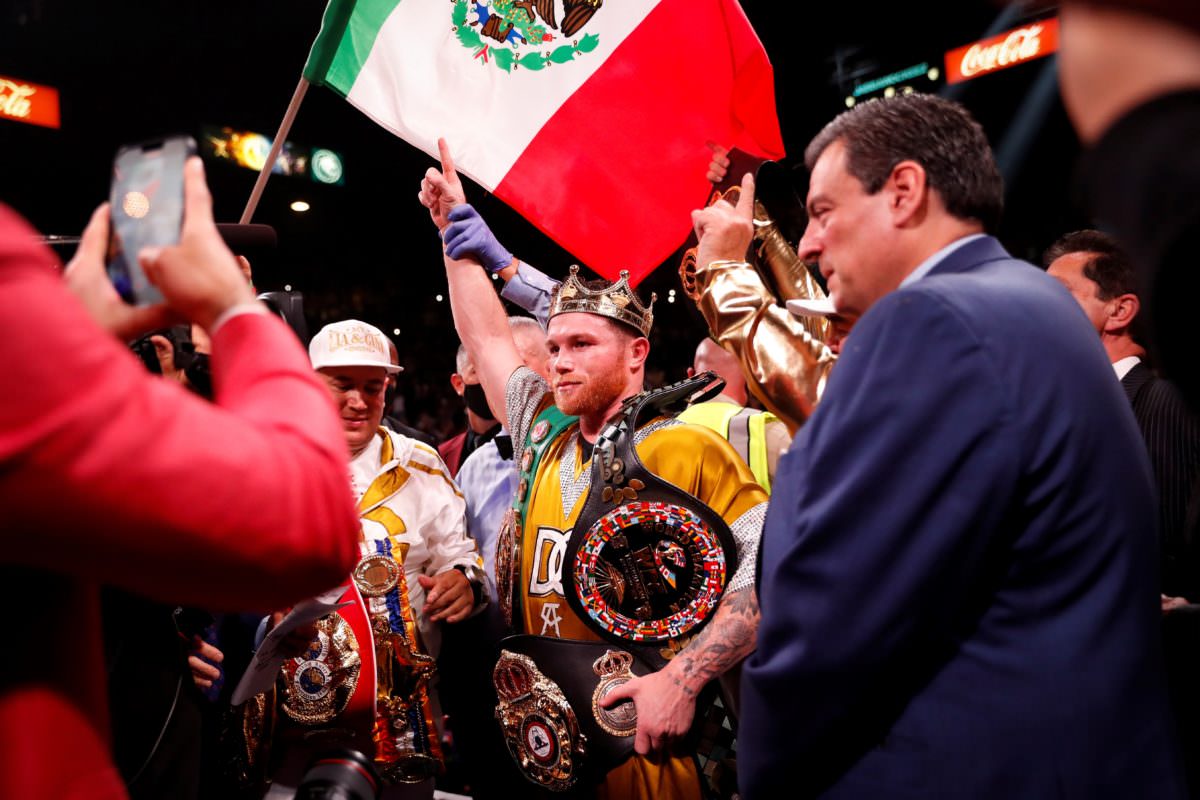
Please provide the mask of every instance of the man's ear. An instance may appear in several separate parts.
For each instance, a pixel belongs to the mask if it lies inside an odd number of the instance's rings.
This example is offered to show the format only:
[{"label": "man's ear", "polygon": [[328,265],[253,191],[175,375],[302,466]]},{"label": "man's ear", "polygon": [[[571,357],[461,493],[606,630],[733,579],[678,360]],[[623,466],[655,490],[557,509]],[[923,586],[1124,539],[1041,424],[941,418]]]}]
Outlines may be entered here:
[{"label": "man's ear", "polygon": [[156,334],[149,337],[150,341],[154,347],[160,370],[163,375],[169,375],[176,371],[174,360],[174,346],[168,338],[160,334]]},{"label": "man's ear", "polygon": [[640,336],[631,340],[629,347],[630,363],[630,367],[635,369],[643,365],[649,353],[650,345],[647,338]]},{"label": "man's ear", "polygon": [[1115,332],[1128,329],[1140,310],[1140,301],[1134,293],[1128,293],[1119,296],[1109,301],[1109,311],[1104,327],[1106,332]]},{"label": "man's ear", "polygon": [[893,169],[885,188],[890,190],[890,208],[898,226],[902,227],[921,218],[927,205],[929,191],[926,172],[923,166],[912,160],[905,160],[898,163]]},{"label": "man's ear", "polygon": [[450,380],[451,384],[455,392],[460,396],[464,395],[465,383],[462,377],[459,373],[451,373]]}]

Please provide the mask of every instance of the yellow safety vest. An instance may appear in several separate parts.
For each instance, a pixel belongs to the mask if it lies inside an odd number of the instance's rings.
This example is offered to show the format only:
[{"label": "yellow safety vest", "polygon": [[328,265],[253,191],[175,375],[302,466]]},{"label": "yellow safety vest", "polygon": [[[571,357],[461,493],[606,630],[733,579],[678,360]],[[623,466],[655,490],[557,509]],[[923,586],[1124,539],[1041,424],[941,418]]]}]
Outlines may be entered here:
[{"label": "yellow safety vest", "polygon": [[709,401],[690,406],[677,417],[681,421],[707,427],[726,438],[749,467],[759,484],[769,493],[771,489],[768,465],[767,448],[765,429],[767,424],[778,419],[773,414],[719,401]]}]

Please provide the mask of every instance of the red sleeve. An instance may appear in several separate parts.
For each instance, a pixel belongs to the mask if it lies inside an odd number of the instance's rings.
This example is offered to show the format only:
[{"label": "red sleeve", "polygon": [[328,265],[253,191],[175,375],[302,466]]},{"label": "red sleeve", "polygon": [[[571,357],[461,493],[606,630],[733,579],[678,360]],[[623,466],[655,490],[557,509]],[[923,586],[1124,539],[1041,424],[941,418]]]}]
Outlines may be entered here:
[{"label": "red sleeve", "polygon": [[281,321],[263,314],[234,317],[217,332],[212,355],[216,401],[213,405],[146,371],[127,349],[96,325],[63,285],[52,255],[34,241],[34,232],[9,210],[0,205],[0,359],[5,377],[0,405],[0,529],[4,542],[0,563],[28,564],[119,586],[165,600],[222,608],[275,608],[343,581],[355,555],[358,523],[348,483],[346,446],[326,389],[316,379],[300,344]]}]

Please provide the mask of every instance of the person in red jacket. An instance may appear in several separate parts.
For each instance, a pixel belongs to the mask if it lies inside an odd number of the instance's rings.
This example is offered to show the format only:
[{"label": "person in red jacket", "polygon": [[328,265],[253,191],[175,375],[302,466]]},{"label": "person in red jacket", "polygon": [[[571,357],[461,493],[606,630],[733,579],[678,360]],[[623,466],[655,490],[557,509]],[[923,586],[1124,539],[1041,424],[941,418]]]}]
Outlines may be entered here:
[{"label": "person in red jacket", "polygon": [[[109,584],[162,600],[219,609],[279,607],[338,584],[354,564],[358,522],[345,478],[349,453],[327,391],[314,377],[304,350],[289,329],[258,302],[212,221],[211,202],[199,158],[185,168],[185,218],[180,245],[142,253],[142,264],[168,301],[166,307],[128,307],[117,297],[104,270],[108,208],[97,209],[65,274],[28,225],[9,208],[0,205],[0,361],[5,367],[5,389],[0,398],[0,578],[13,604],[7,622],[9,654],[0,668],[0,798],[121,798],[126,794],[110,758],[97,594],[99,584]],[[122,341],[177,321],[195,322],[211,336],[215,402],[210,404],[145,371]]]}]

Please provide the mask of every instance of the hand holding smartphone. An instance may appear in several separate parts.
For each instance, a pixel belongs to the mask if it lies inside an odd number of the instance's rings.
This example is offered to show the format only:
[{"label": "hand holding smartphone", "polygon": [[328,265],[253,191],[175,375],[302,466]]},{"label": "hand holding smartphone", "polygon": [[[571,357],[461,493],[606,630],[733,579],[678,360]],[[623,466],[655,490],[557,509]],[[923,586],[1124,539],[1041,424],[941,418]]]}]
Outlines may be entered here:
[{"label": "hand holding smartphone", "polygon": [[110,239],[107,264],[109,278],[120,296],[130,304],[145,305],[162,302],[163,295],[147,278],[138,260],[142,248],[171,246],[179,243],[184,216],[184,166],[188,158],[196,153],[196,143],[190,136],[173,136],[162,139],[124,146],[115,155],[110,193]]}]

